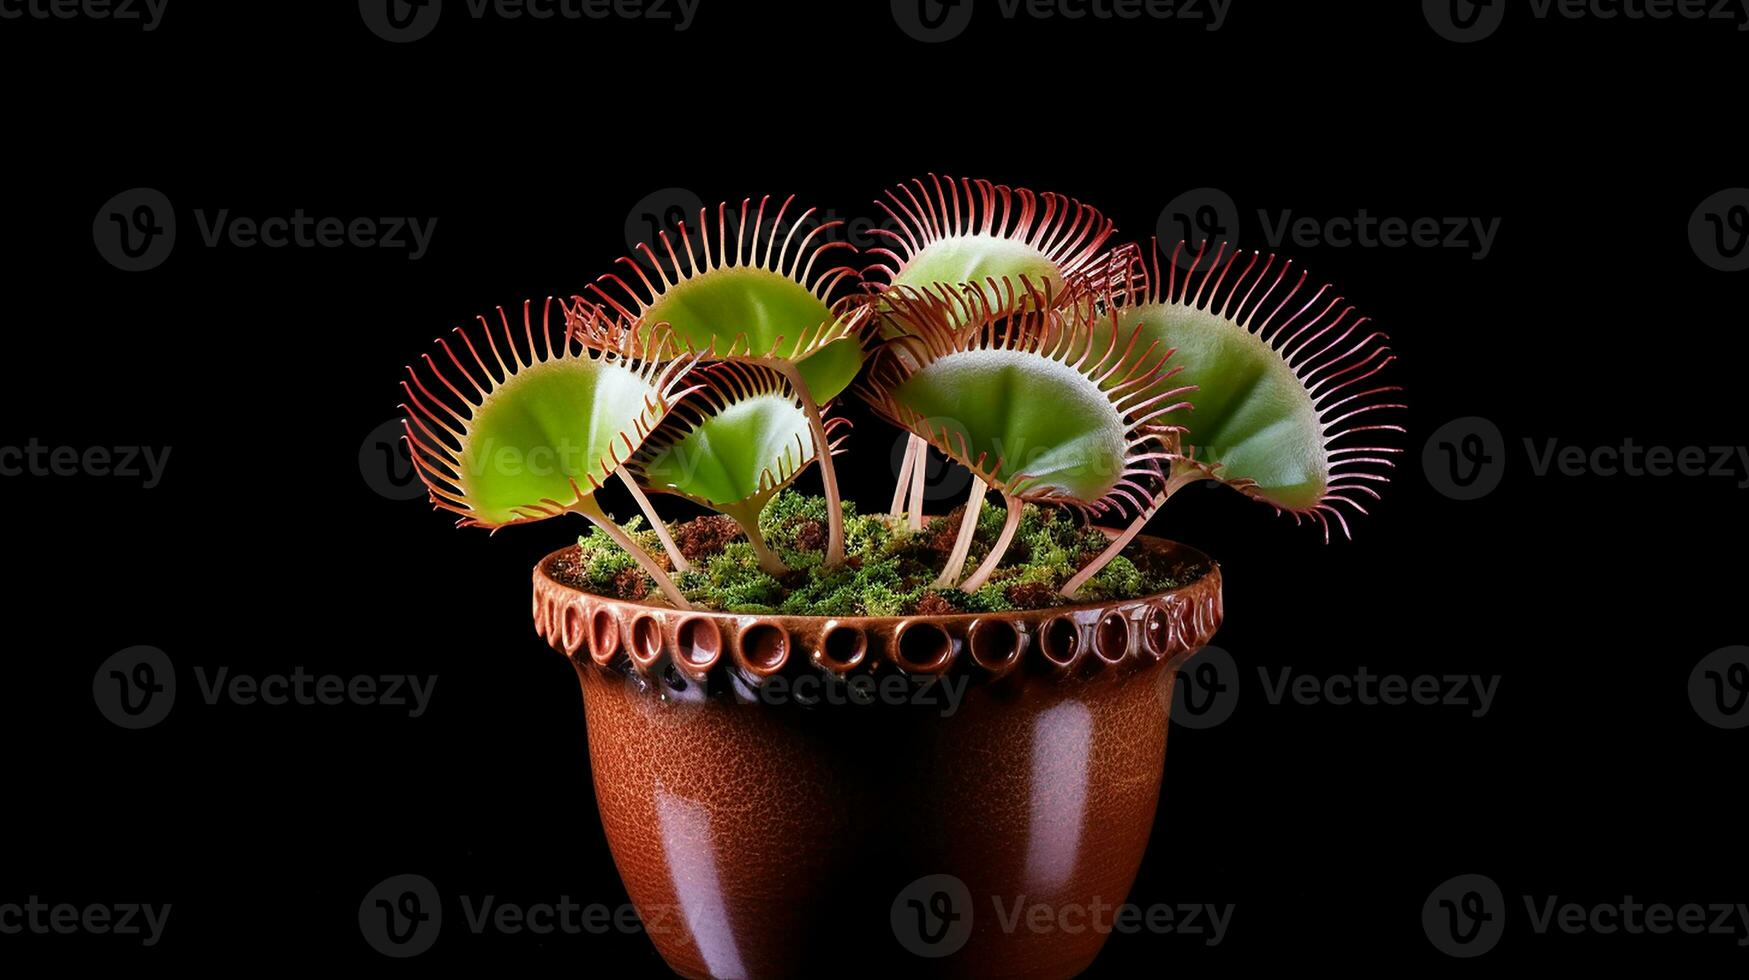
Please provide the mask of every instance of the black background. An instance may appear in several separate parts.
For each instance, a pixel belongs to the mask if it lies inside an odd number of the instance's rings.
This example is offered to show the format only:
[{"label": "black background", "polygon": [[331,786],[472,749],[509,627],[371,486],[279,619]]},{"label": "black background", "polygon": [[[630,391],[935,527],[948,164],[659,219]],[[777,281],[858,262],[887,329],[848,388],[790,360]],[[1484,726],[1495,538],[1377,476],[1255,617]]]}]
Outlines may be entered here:
[{"label": "black background", "polygon": [[[1740,68],[1748,37],[1721,23],[1535,20],[1518,12],[1488,41],[1458,46],[1435,35],[1415,3],[1360,13],[1342,5],[1235,2],[1226,25],[1003,22],[987,11],[955,42],[925,46],[900,33],[884,3],[705,4],[689,33],[636,22],[471,22],[455,2],[430,38],[394,46],[367,32],[352,4],[171,8],[157,32],[83,21],[0,20],[10,201],[0,233],[7,287],[0,444],[173,446],[160,488],[118,479],[6,478],[9,648],[0,711],[7,760],[0,901],[173,903],[165,939],[147,951],[120,937],[0,936],[0,963],[77,961],[430,969],[439,960],[663,973],[643,936],[475,936],[450,925],[432,953],[396,966],[359,937],[358,900],[387,874],[423,873],[445,891],[523,901],[624,902],[595,813],[573,671],[529,629],[528,568],[579,530],[562,522],[488,536],[372,490],[360,445],[397,412],[399,370],[440,332],[500,303],[578,290],[621,252],[628,213],[647,193],[680,186],[708,201],[787,192],[846,217],[866,215],[881,188],[935,170],[1074,194],[1145,238],[1168,201],[1191,188],[1218,187],[1240,204],[1242,244],[1265,248],[1255,211],[1502,218],[1494,251],[1281,246],[1392,333],[1411,406],[1400,475],[1352,540],[1331,543],[1230,493],[1185,492],[1154,526],[1219,558],[1227,576],[1227,622],[1216,642],[1238,661],[1246,687],[1231,721],[1204,731],[1174,726],[1157,831],[1131,901],[1235,903],[1228,937],[1115,935],[1093,974],[1241,963],[1455,971],[1507,960],[1658,963],[1744,956],[1732,936],[1533,935],[1520,896],[1705,903],[1749,900],[1739,806],[1745,733],[1703,723],[1685,693],[1690,670],[1708,652],[1744,641],[1741,491],[1732,480],[1533,476],[1522,443],[1742,445],[1742,276],[1708,269],[1688,244],[1688,217],[1709,194],[1741,185]],[[438,218],[429,256],[384,250],[203,248],[194,211]],[[251,673],[436,674],[435,700],[424,718],[368,707],[206,706],[193,667]],[[1255,671],[1499,676],[1499,695],[1485,718],[1456,707],[1267,704]],[[1491,875],[1509,897],[1505,941],[1481,961],[1449,960],[1422,933],[1421,904],[1442,881],[1469,872]],[[163,648],[180,671],[176,711],[146,732],[115,728],[92,705],[92,672],[110,653],[141,643]],[[1500,490],[1476,503],[1448,500],[1422,474],[1421,447],[1440,424],[1478,414],[1501,427],[1510,459]],[[135,186],[160,189],[178,209],[176,251],[155,271],[118,272],[93,247],[92,218],[111,196]],[[859,411],[843,483],[868,508],[890,495],[892,433]]]}]

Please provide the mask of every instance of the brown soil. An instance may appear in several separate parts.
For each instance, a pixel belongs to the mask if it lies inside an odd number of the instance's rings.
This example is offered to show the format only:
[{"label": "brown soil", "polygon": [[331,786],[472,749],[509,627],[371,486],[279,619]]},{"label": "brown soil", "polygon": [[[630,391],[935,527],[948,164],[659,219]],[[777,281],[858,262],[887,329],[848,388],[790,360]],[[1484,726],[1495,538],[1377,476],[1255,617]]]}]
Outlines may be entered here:
[{"label": "brown soil", "polygon": [[730,517],[719,515],[708,515],[691,520],[672,528],[671,532],[683,556],[690,561],[705,559],[720,552],[725,544],[743,534],[740,528]]}]

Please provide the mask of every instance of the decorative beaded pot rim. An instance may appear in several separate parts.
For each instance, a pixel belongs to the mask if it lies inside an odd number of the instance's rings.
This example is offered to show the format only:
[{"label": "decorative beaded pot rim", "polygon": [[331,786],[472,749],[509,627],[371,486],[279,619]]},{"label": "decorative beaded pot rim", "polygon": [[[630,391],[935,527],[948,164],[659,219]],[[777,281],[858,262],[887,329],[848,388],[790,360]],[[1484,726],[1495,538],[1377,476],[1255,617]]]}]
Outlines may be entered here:
[{"label": "decorative beaded pot rim", "polygon": [[1142,535],[1134,544],[1204,571],[1196,580],[1176,589],[1138,598],[1003,612],[831,617],[688,610],[602,596],[556,580],[553,566],[578,549],[574,546],[549,554],[533,571],[533,614],[537,633],[579,665],[658,678],[672,671],[697,684],[717,680],[758,687],[772,677],[814,669],[841,677],[894,672],[916,676],[962,673],[979,682],[1021,677],[1058,682],[1111,674],[1125,675],[1159,664],[1174,666],[1210,642],[1223,616],[1220,566],[1194,548]]}]

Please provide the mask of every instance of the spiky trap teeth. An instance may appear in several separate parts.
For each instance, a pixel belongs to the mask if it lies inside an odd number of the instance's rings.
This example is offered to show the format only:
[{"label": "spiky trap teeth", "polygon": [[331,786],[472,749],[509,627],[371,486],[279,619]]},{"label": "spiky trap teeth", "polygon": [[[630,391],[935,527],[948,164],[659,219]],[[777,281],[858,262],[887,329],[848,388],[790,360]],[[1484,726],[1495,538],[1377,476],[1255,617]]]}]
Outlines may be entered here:
[{"label": "spiky trap teeth", "polygon": [[1054,192],[1040,193],[974,179],[930,176],[888,190],[878,204],[892,227],[874,229],[890,246],[869,250],[877,259],[866,274],[881,287],[922,287],[1025,280],[1038,289],[1049,288],[1059,297],[1067,295],[1067,285],[1111,265],[1111,256],[1103,250],[1115,230],[1113,222],[1089,206]]},{"label": "spiky trap teeth", "polygon": [[849,424],[838,417],[824,418],[818,428],[808,406],[785,374],[770,367],[727,361],[696,370],[692,377],[693,391],[677,402],[671,415],[627,463],[627,472],[648,489],[677,495],[728,516],[741,527],[765,571],[778,576],[786,571],[780,559],[763,543],[758,520],[767,502],[811,465],[824,462],[824,455],[838,451],[840,440],[833,435]]},{"label": "spiky trap teeth", "polygon": [[861,393],[877,413],[925,440],[1010,498],[1066,505],[1094,514],[1143,510],[1162,476],[1163,438],[1173,430],[1163,417],[1189,405],[1180,398],[1191,389],[1166,383],[1177,371],[1167,366],[1172,351],[1120,326],[1115,316],[1073,316],[1051,309],[998,312],[977,289],[916,289],[900,285],[884,297],[904,330],[881,347]]},{"label": "spiky trap teeth", "polygon": [[[935,174],[889,189],[878,204],[888,220],[864,273],[838,222],[769,197],[719,205],[641,245],[562,308],[564,333],[554,338],[554,300],[545,301],[537,330],[532,304],[524,303],[520,327],[505,310],[445,339],[405,381],[406,440],[434,504],[468,525],[494,528],[577,512],[621,545],[678,608],[687,601],[667,572],[694,572],[645,490],[677,495],[727,515],[743,528],[762,569],[776,576],[786,569],[760,537],[760,509],[811,464],[819,467],[825,530],[822,570],[845,564],[845,517],[833,460],[845,423],[825,411],[852,383],[877,414],[909,432],[890,513],[921,532],[931,448],[974,475],[936,586],[977,593],[1016,537],[1023,502],[1059,505],[1088,518],[1127,517],[1101,552],[1060,586],[1068,598],[1115,560],[1181,486],[1217,479],[1295,519],[1350,532],[1349,515],[1365,513],[1402,451],[1385,434],[1405,431],[1384,413],[1403,408],[1383,374],[1394,359],[1384,338],[1327,286],[1311,290],[1306,276],[1275,256],[1179,245],[1164,268],[1158,245],[1113,244],[1114,224],[1097,210],[1066,196]],[[594,492],[617,477],[651,522],[669,560],[664,564],[605,514]],[[992,489],[1005,499],[1003,528],[964,580],[980,537],[983,503]]]},{"label": "spiky trap teeth", "polygon": [[1375,485],[1385,483],[1401,448],[1378,444],[1377,433],[1404,433],[1402,425],[1376,421],[1375,413],[1405,408],[1390,397],[1402,388],[1376,380],[1393,360],[1384,333],[1375,330],[1328,284],[1309,291],[1307,274],[1273,255],[1198,246],[1187,271],[1179,272],[1188,245],[1180,242],[1164,265],[1157,245],[1128,263],[1108,300],[1122,322],[1137,327],[1158,342],[1179,348],[1184,381],[1198,385],[1195,411],[1186,420],[1185,455],[1177,466],[1192,466],[1299,520],[1316,520],[1328,537],[1332,521],[1349,535],[1344,507],[1365,514],[1362,498],[1380,499]]},{"label": "spiky trap teeth", "polygon": [[435,506],[459,515],[458,525],[494,528],[552,517],[581,506],[643,442],[666,415],[673,400],[681,395],[689,360],[658,361],[636,358],[631,332],[601,309],[578,314],[595,320],[600,349],[585,346],[568,330],[555,337],[554,298],[544,301],[537,331],[530,301],[523,304],[520,331],[503,308],[497,310],[496,322],[482,315],[473,329],[455,327],[452,338],[438,338],[439,356],[423,355],[424,371],[407,367],[404,430],[413,460]]},{"label": "spiky trap teeth", "polygon": [[708,209],[701,209],[696,226],[681,222],[674,236],[663,230],[655,242],[640,244],[633,255],[616,260],[620,268],[586,287],[589,297],[637,325],[639,344],[647,345],[656,324],[668,324],[675,346],[715,357],[798,363],[814,397],[827,402],[849,384],[861,364],[860,340],[856,332],[863,318],[855,297],[859,273],[849,264],[833,264],[836,255],[852,256],[856,249],[835,234],[843,221],[816,221],[813,208],[786,222],[794,197],[773,208],[769,195],[755,205],[747,198],[734,213],[727,204],[719,205],[713,222]]},{"label": "spiky trap teeth", "polygon": [[[760,504],[794,480],[819,454],[806,411],[794,388],[779,371],[757,365],[723,362],[696,369],[688,381],[694,390],[676,402],[669,416],[626,465],[646,488],[678,495],[715,510],[752,509],[755,517]],[[832,451],[838,451],[848,421],[832,415],[824,420]]]}]

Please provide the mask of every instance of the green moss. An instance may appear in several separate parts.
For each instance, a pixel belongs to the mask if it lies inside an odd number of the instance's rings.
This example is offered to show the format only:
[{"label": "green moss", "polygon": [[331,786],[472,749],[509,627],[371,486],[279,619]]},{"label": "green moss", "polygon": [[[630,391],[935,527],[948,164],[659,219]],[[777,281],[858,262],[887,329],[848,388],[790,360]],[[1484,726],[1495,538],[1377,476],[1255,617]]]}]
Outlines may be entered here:
[{"label": "green moss", "polygon": [[[1109,543],[1100,529],[1079,525],[1065,510],[1025,505],[1015,539],[990,581],[973,593],[931,587],[959,525],[958,512],[936,519],[917,532],[882,515],[858,515],[852,502],[843,504],[847,564],[828,574],[822,568],[826,530],[825,499],[787,490],[772,500],[760,517],[761,533],[791,571],[781,582],[761,570],[750,546],[743,540],[729,541],[719,552],[693,560],[693,571],[676,576],[676,586],[699,608],[736,612],[826,616],[868,615],[891,616],[923,611],[991,612],[1062,604],[1056,590]],[[632,559],[597,528],[578,539],[580,551],[569,575],[580,587],[625,598],[637,598],[654,591],[654,583],[640,573]],[[1160,567],[1145,554],[1131,550],[1116,559],[1087,583],[1082,592],[1085,601],[1131,598],[1179,587],[1201,570]],[[980,563],[999,533],[1006,514],[992,502],[981,511],[966,571]],[[652,555],[663,555],[656,535],[635,518],[625,526]]]},{"label": "green moss", "polygon": [[[590,585],[603,588],[612,587],[622,572],[637,568],[637,564],[630,555],[616,545],[597,529],[592,529],[592,535],[601,535],[601,540],[612,547],[587,547],[583,549],[581,567],[582,578]],[[660,543],[655,534],[646,528],[642,517],[635,517],[621,526],[637,541],[648,550],[660,549]]]}]

